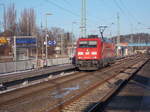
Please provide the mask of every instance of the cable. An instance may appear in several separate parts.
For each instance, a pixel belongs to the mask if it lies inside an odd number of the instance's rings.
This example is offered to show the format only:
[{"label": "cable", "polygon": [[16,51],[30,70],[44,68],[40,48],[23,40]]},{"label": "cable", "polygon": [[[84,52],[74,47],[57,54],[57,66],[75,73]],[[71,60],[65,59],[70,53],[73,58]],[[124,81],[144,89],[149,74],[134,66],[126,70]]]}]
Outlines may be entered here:
[{"label": "cable", "polygon": [[113,0],[115,4],[119,9],[120,11],[126,15],[126,14],[122,8],[120,6],[116,0]]},{"label": "cable", "polygon": [[118,9],[123,13],[121,14],[127,15],[125,16],[129,21],[130,25],[132,25],[132,20],[130,19],[130,15],[129,17],[123,9],[122,9],[117,1],[118,0],[113,0]]},{"label": "cable", "polygon": [[71,5],[73,5],[67,0],[63,0],[64,2],[70,6]]},{"label": "cable", "polygon": [[[78,19],[80,19],[80,15],[73,12],[65,8],[60,5],[59,5],[56,3],[50,0],[45,0],[45,2],[46,2],[64,11],[65,12],[66,12],[76,17],[78,17]],[[99,20],[94,18],[92,15],[92,19],[90,16],[90,19],[87,20],[96,21],[96,23],[100,23],[99,22]],[[68,4],[67,1],[66,3]],[[67,0],[63,0],[65,1]],[[97,25],[98,24],[96,24],[96,25]],[[88,24],[88,26],[89,26],[89,25]],[[95,25],[94,24],[94,26],[95,26]]]},{"label": "cable", "polygon": [[133,17],[131,18],[135,21],[137,21],[137,24],[139,22],[137,18],[134,17],[136,16],[132,15],[134,14],[130,12],[122,0],[119,0],[122,5],[123,6],[125,6],[123,7],[127,10],[126,11],[130,17]]},{"label": "cable", "polygon": [[[125,10],[131,19],[135,22],[136,20],[137,25],[136,26],[139,24],[143,26],[143,27],[146,26],[146,25],[140,22],[135,16],[136,15],[132,15],[134,14],[130,12],[122,0],[119,0],[121,4],[125,9]],[[131,28],[133,31],[133,24],[131,23],[130,22]],[[136,28],[136,27],[135,26],[135,28]],[[132,32],[132,33],[133,33],[134,32]]]},{"label": "cable", "polygon": [[[59,5],[54,2],[49,0],[45,0],[45,2],[47,2],[51,4],[52,5],[53,5],[58,8],[70,14],[79,18],[80,20],[80,15],[73,12]],[[88,19],[90,20],[99,22],[97,20],[96,21],[94,17],[93,19]]]},{"label": "cable", "polygon": [[44,0],[47,2],[51,4],[64,11],[68,13],[69,13],[74,16],[78,17],[81,16],[77,14],[61,6],[57,4],[56,3],[49,0]]}]

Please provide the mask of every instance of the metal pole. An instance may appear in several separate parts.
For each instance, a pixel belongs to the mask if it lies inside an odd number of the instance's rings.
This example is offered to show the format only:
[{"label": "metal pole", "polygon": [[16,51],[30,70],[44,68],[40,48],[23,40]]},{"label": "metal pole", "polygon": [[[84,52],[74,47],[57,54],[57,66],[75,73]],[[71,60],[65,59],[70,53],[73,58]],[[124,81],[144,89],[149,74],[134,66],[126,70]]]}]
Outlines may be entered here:
[{"label": "metal pole", "polygon": [[36,68],[38,68],[38,44],[37,35],[36,38]]},{"label": "metal pole", "polygon": [[82,38],[86,38],[86,0],[82,0],[81,14],[81,28],[80,26],[81,30],[81,36]]},{"label": "metal pole", "polygon": [[16,61],[16,36],[14,36],[14,61]]},{"label": "metal pole", "polygon": [[61,55],[63,55],[63,43],[62,34],[60,35],[61,37]]},{"label": "metal pole", "polygon": [[42,37],[41,41],[42,45],[42,60],[43,60],[44,48],[44,43],[43,34],[43,30],[42,21],[41,23],[41,32],[42,36],[40,37]]},{"label": "metal pole", "polygon": [[[135,43],[133,41],[133,24],[131,24],[131,34],[130,39],[131,37],[131,43]],[[131,51],[133,55],[134,51],[133,47],[131,48],[132,50]]]},{"label": "metal pole", "polygon": [[81,10],[81,23],[80,30],[81,28],[80,36],[82,39],[83,35],[83,0],[82,1],[81,5],[82,3]]},{"label": "metal pole", "polygon": [[117,13],[117,21],[118,27],[118,31],[117,44],[117,56],[119,56],[119,50],[120,38],[120,20],[119,13]]},{"label": "metal pole", "polygon": [[72,33],[71,44],[71,48],[70,52],[72,53],[68,54],[71,56],[69,57],[72,57],[73,51],[73,21],[72,23]]},{"label": "metal pole", "polygon": [[72,42],[71,51],[71,57],[73,57],[74,45],[74,41],[73,43],[74,39],[74,35],[73,34],[74,30],[73,26],[74,28],[74,24],[76,24],[76,22],[72,22],[72,37],[71,41],[72,39],[71,44]]},{"label": "metal pole", "polygon": [[4,18],[3,24],[5,25],[4,28],[4,32],[6,29],[6,20],[5,15],[6,17],[5,12],[5,4],[0,4],[2,6],[3,6],[4,13],[3,16],[3,20]]},{"label": "metal pole", "polygon": [[29,49],[27,49],[27,60],[29,60]]},{"label": "metal pole", "polygon": [[45,53],[46,57],[45,55],[46,59],[46,67],[47,65],[47,57],[48,59],[47,52],[48,54],[47,49],[47,34],[48,36],[47,31],[47,13],[46,15],[46,30],[45,43],[46,47],[45,48]]},{"label": "metal pole", "polygon": [[46,67],[47,65],[48,53],[48,46],[47,42],[48,38],[48,34],[46,34],[46,39],[45,37],[46,45]]},{"label": "metal pole", "polygon": [[47,21],[47,16],[49,15],[53,15],[50,13],[46,13],[46,34],[45,39],[46,43],[45,41],[46,47],[45,51],[46,49],[46,67],[47,65],[48,53],[48,43],[47,45],[48,41],[48,34]]},{"label": "metal pole", "polygon": [[27,17],[27,36],[29,36],[29,17]]},{"label": "metal pole", "polygon": [[87,22],[86,17],[86,0],[84,0],[84,36],[86,39],[86,20]]},{"label": "metal pole", "polygon": [[17,68],[16,65],[16,36],[14,36],[14,56],[15,68],[15,72]]}]

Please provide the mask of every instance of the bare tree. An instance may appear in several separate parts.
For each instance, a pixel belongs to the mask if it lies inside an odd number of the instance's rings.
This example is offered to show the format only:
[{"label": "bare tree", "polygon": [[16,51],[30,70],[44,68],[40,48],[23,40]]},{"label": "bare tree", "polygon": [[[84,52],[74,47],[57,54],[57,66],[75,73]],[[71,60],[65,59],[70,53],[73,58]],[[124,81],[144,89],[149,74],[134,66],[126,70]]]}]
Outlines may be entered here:
[{"label": "bare tree", "polygon": [[19,20],[20,31],[20,35],[25,35],[30,36],[35,35],[37,31],[36,30],[36,18],[35,14],[34,9],[30,8],[31,9],[24,9],[22,13],[21,12],[21,16]]},{"label": "bare tree", "polygon": [[57,39],[60,34],[64,34],[64,29],[62,29],[58,27],[52,27],[50,30],[50,31],[53,36],[53,38]]},{"label": "bare tree", "polygon": [[61,52],[60,50],[61,54],[65,55],[69,52],[67,52],[68,48],[68,46],[71,46],[71,33],[67,32],[67,34],[64,30],[64,29],[57,27],[52,27],[50,31],[51,32],[49,37],[51,38],[49,39],[56,40],[57,41],[57,45],[56,46],[61,48]]},{"label": "bare tree", "polygon": [[15,35],[16,31],[16,11],[14,3],[12,4],[11,4],[7,7],[5,12],[4,13],[4,30],[7,31],[11,32],[11,35]]}]

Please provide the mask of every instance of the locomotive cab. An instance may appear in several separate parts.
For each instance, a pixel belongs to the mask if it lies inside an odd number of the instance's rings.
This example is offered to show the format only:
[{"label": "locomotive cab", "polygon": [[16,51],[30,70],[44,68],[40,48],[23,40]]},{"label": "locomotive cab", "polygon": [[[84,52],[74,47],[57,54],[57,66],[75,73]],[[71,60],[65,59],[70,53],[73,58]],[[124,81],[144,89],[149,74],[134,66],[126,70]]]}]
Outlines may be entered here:
[{"label": "locomotive cab", "polygon": [[80,69],[81,70],[96,70],[100,68],[106,64],[110,61],[113,55],[112,44],[108,44],[107,42],[103,42],[101,38],[98,38],[98,36],[91,36],[88,38],[80,38],[77,43],[77,47],[75,56],[75,60],[76,64],[75,62],[76,67]]},{"label": "locomotive cab", "polygon": [[99,68],[99,63],[98,59],[100,58],[100,49],[99,44],[101,44],[100,39],[95,37],[94,38],[88,37],[90,38],[82,38],[78,40],[76,55],[76,66],[81,70],[95,70]]}]

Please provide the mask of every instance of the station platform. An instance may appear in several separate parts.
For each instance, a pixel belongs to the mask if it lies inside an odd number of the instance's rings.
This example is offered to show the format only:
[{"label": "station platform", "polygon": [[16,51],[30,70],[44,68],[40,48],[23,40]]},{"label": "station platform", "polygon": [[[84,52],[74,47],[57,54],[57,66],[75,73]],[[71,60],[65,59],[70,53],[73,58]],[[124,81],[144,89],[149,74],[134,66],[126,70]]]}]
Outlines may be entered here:
[{"label": "station platform", "polygon": [[28,70],[24,71],[12,72],[13,73],[0,74],[0,84],[1,84],[17,80],[19,80],[27,78],[39,76],[45,74],[50,74],[62,71],[71,70],[69,69],[73,69],[76,67],[71,64],[63,64],[61,65],[57,65],[43,68],[37,69]]},{"label": "station platform", "polygon": [[133,78],[128,82],[126,86],[119,91],[116,96],[115,96],[109,101],[105,107],[104,111],[102,112],[150,112],[150,61],[148,61],[142,68],[139,72],[135,74]]}]

